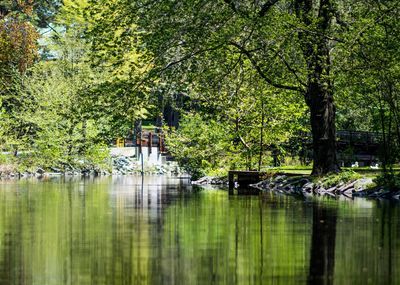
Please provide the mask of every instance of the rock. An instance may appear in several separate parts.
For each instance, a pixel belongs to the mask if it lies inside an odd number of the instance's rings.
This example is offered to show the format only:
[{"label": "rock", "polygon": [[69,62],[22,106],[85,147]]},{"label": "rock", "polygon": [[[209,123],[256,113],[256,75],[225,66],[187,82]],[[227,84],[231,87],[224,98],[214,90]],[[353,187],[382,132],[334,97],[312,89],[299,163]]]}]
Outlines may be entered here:
[{"label": "rock", "polygon": [[385,198],[387,198],[391,196],[391,192],[389,191],[385,191],[378,193],[378,197]]},{"label": "rock", "polygon": [[201,178],[195,181],[190,182],[195,185],[201,185],[208,184],[208,180],[209,181],[207,176],[203,177],[201,177]]},{"label": "rock", "polygon": [[353,196],[354,188],[348,188],[348,189],[342,192],[342,194],[350,198]]},{"label": "rock", "polygon": [[334,191],[338,188],[335,186],[329,188],[325,191],[330,192],[336,192]]},{"label": "rock", "polygon": [[353,188],[357,181],[358,180],[354,181],[348,184],[346,184],[339,188],[338,191],[342,193],[349,189],[349,188]]},{"label": "rock", "polygon": [[276,176],[274,180],[276,181],[274,182],[285,182],[285,181],[287,177],[288,176],[283,175],[280,175]]},{"label": "rock", "polygon": [[197,185],[221,185],[226,183],[226,179],[225,179],[218,177],[214,177],[206,176],[194,181],[192,181],[192,184]]},{"label": "rock", "polygon": [[19,176],[22,178],[27,178],[31,176],[31,174],[29,172],[25,171],[26,172],[19,173]]},{"label": "rock", "polygon": [[261,190],[265,190],[269,189],[269,188],[271,184],[267,181],[262,181],[254,184],[250,184],[249,187],[251,187]]},{"label": "rock", "polygon": [[36,171],[36,173],[41,175],[45,173],[45,172],[42,168],[38,168]]},{"label": "rock", "polygon": [[45,174],[48,176],[59,176],[63,174],[59,172],[58,172],[49,172]]},{"label": "rock", "polygon": [[312,193],[315,186],[316,185],[312,182],[309,182],[302,186],[303,191],[308,193]]},{"label": "rock", "polygon": [[49,168],[55,173],[62,173],[62,170],[58,168],[54,167]]},{"label": "rock", "polygon": [[337,197],[331,192],[325,191],[321,194],[332,197]]},{"label": "rock", "polygon": [[374,181],[370,178],[364,178],[345,183],[341,182],[327,189],[323,185],[321,181],[314,183],[304,177],[300,178],[288,178],[284,175],[277,175],[279,176],[269,178],[258,183],[249,186],[262,190],[267,190],[284,194],[295,194],[293,195],[301,194],[305,197],[309,197],[315,195],[324,195],[337,198],[348,199],[353,199],[353,197],[369,197],[377,199],[393,199],[400,200],[400,191],[395,193],[385,190],[383,187],[377,188],[373,191],[370,189],[366,190],[368,186]]},{"label": "rock", "polygon": [[369,185],[373,184],[373,179],[371,178],[363,178],[358,180],[357,180],[354,189],[355,187],[355,191],[361,191],[367,189]]},{"label": "rock", "polygon": [[290,184],[286,184],[281,187],[284,191],[289,192],[294,192],[294,186]]},{"label": "rock", "polygon": [[300,187],[304,187],[305,184],[306,186],[306,184],[311,182],[309,179],[303,178],[298,181],[298,186]]}]

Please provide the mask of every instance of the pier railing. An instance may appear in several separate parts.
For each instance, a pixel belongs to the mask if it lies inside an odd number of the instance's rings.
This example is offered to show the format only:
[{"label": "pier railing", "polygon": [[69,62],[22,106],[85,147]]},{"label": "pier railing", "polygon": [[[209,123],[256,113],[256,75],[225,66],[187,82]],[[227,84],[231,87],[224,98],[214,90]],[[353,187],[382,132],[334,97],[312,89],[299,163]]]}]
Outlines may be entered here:
[{"label": "pier railing", "polygon": [[151,149],[151,148],[158,147],[158,151],[162,153],[166,153],[165,142],[165,137],[163,133],[162,132],[152,131],[143,130],[143,131],[136,133],[136,135],[131,137],[132,138],[118,138],[116,141],[116,146],[119,147],[147,147]]}]

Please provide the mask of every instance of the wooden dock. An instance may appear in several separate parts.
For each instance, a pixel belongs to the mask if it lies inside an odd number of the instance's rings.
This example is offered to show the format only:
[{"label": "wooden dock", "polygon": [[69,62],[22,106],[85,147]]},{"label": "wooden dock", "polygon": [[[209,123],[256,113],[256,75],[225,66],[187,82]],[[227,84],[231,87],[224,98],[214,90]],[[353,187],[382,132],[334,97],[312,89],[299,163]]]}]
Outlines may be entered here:
[{"label": "wooden dock", "polygon": [[[235,187],[235,182],[239,185],[238,188],[239,190],[248,189],[250,184],[254,184],[259,182],[265,179],[269,176],[271,176],[271,173],[264,172],[258,171],[248,171],[232,170],[228,172],[229,194],[233,194]],[[258,192],[255,188],[253,192]]]},{"label": "wooden dock", "polygon": [[[250,184],[254,184],[259,182],[265,180],[270,177],[278,174],[278,173],[259,171],[249,171],[233,170],[229,170],[228,173],[228,178],[229,194],[233,194],[235,189],[237,189],[239,194],[254,194],[259,193],[259,190],[249,187]],[[284,173],[285,176],[300,176],[299,174],[293,173]],[[237,183],[239,187],[235,188],[235,183]]]}]

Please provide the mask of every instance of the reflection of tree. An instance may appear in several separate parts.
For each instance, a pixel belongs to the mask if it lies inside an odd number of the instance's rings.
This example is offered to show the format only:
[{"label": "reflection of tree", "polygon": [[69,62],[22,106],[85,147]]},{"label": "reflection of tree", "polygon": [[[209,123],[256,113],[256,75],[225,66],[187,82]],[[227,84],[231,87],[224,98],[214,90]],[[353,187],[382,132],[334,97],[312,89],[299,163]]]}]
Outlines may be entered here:
[{"label": "reflection of tree", "polygon": [[[7,284],[11,284],[10,280],[15,281],[12,284],[26,284],[29,272],[25,267],[21,267],[17,273],[14,268],[19,265],[24,260],[26,253],[22,243],[24,234],[23,231],[23,225],[21,221],[23,221],[25,217],[18,209],[24,206],[27,206],[22,199],[17,198],[22,194],[17,187],[7,200],[7,196],[3,194],[1,203],[6,205],[1,209],[0,224],[0,285]],[[8,207],[8,200],[16,200],[14,207]],[[0,191],[4,191],[1,188]]]},{"label": "reflection of tree", "polygon": [[335,245],[336,235],[337,213],[337,208],[327,208],[317,204],[314,204],[313,211],[313,219],[312,236],[310,256],[310,264],[308,282],[310,284],[333,284],[333,279],[335,259]]},{"label": "reflection of tree", "polygon": [[379,243],[380,248],[382,249],[380,259],[382,263],[386,265],[386,271],[383,275],[382,283],[387,284],[394,284],[392,279],[393,271],[392,272],[393,266],[393,257],[392,253],[393,249],[392,238],[393,233],[392,228],[393,220],[392,222],[393,213],[393,209],[394,205],[389,206],[389,203],[385,206],[381,207],[380,215],[381,225]]},{"label": "reflection of tree", "polygon": [[171,205],[165,210],[163,229],[161,266],[154,268],[152,276],[161,274],[165,283],[175,283],[178,279],[181,283],[188,284],[302,284],[307,275],[308,255],[310,242],[308,233],[312,230],[308,223],[309,211],[308,207],[301,203],[296,207],[290,207],[290,203],[296,200],[290,197],[271,196],[265,203],[255,196],[233,196],[227,197],[227,193],[222,191],[202,191]]}]

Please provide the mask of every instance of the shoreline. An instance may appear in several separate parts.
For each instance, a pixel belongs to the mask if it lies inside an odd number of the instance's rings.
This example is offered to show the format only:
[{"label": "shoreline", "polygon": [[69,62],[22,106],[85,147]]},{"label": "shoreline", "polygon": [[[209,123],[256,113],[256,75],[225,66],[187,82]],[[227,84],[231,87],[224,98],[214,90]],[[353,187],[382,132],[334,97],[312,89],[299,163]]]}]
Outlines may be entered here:
[{"label": "shoreline", "polygon": [[[372,178],[363,177],[329,184],[329,176],[318,179],[314,177],[301,175],[295,176],[289,176],[285,174],[277,174],[257,183],[251,184],[246,188],[242,188],[237,183],[235,189],[256,189],[262,192],[272,192],[286,195],[306,197],[319,197],[326,196],[335,199],[342,197],[352,199],[357,197],[375,199],[384,199],[400,201],[400,190],[392,191],[387,190],[384,186],[376,185]],[[192,185],[197,185],[202,187],[211,186],[228,186],[227,177],[214,177],[206,176],[192,182]]]},{"label": "shoreline", "polygon": [[[109,163],[101,165],[85,164],[77,166],[69,166],[65,167],[65,165],[48,167],[45,166],[37,165],[28,169],[21,167],[16,164],[0,164],[0,179],[40,178],[45,177],[55,177],[59,176],[70,177],[89,177],[93,176],[128,175],[141,175],[142,173],[152,175],[174,175],[178,176],[186,173],[181,169],[175,161],[168,161],[164,163],[155,163],[145,162],[143,165],[132,156],[122,155],[111,155]],[[24,170],[19,171],[20,168]]]},{"label": "shoreline", "polygon": [[384,186],[375,185],[372,179],[363,177],[362,178],[354,179],[344,182],[344,181],[331,185],[326,185],[323,180],[314,181],[308,176],[289,177],[285,175],[277,175],[257,183],[249,185],[251,187],[266,192],[273,192],[287,195],[307,197],[314,196],[326,196],[336,199],[340,197],[344,197],[352,199],[357,197],[375,199],[384,199],[400,201],[400,190],[392,191],[387,190]]},{"label": "shoreline", "polygon": [[[309,176],[288,176],[284,174],[277,174],[255,184],[250,184],[248,188],[257,189],[262,192],[270,192],[292,196],[309,197],[329,197],[335,199],[342,197],[352,199],[357,197],[371,199],[382,199],[400,201],[400,190],[390,191],[381,186],[374,185],[373,179],[363,177],[329,185],[325,184],[323,178],[317,181],[313,178]],[[142,171],[133,171],[126,174],[114,169],[112,172],[104,170],[97,171],[91,170],[56,172],[46,172],[42,168],[35,172],[13,172],[6,175],[0,175],[0,180],[14,180],[35,178],[39,180],[49,178],[61,177],[64,178],[83,178],[96,177],[119,176],[138,176],[142,175]],[[215,177],[207,176],[191,182],[192,185],[203,187],[211,186],[227,187],[227,177]],[[190,178],[189,174],[170,172],[144,171],[144,175],[172,176]],[[236,185],[236,188],[240,189],[240,185]]]}]

